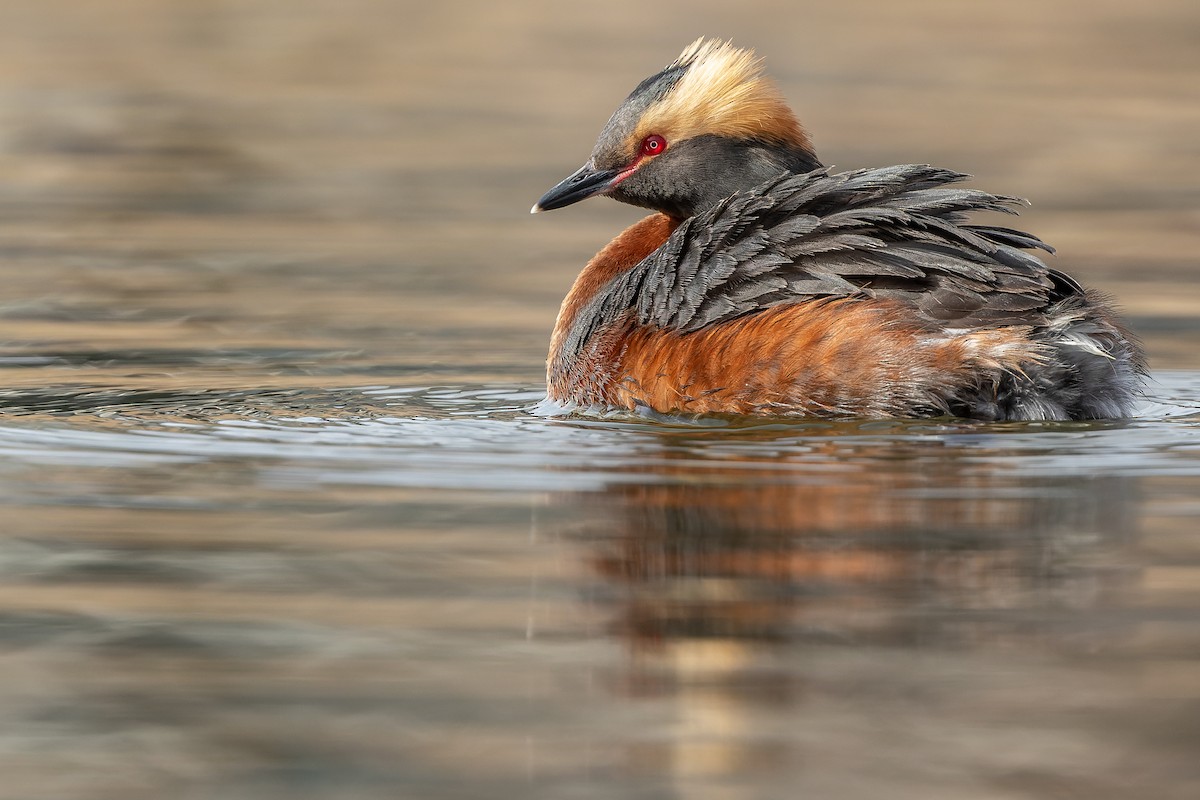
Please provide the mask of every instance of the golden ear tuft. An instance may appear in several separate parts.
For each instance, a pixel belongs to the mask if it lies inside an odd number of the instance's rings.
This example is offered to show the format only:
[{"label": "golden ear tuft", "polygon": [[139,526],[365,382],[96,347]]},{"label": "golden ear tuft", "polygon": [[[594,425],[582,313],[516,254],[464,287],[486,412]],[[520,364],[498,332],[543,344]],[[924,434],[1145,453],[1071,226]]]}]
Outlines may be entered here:
[{"label": "golden ear tuft", "polygon": [[706,133],[737,138],[752,138],[811,150],[811,142],[776,86],[762,72],[762,62],[751,50],[738,48],[721,40],[700,38],[687,47],[668,68],[685,68],[684,74],[665,97],[647,109],[637,127],[634,138],[638,143],[646,134],[660,134],[672,143]]},{"label": "golden ear tuft", "polygon": [[756,75],[760,72],[762,60],[756,57],[752,50],[737,48],[732,43],[713,38],[700,37],[686,47],[667,68],[691,66],[698,61],[710,61],[727,65],[731,62],[738,61],[745,62]]}]

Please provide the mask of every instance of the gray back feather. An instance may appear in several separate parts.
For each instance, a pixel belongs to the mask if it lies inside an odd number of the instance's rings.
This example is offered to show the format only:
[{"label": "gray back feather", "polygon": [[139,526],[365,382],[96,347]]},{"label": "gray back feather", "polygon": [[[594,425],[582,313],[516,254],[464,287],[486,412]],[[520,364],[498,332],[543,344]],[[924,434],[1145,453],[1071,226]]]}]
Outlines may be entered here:
[{"label": "gray back feather", "polygon": [[972,211],[1013,212],[1017,199],[950,186],[968,176],[924,165],[906,165],[831,174],[823,169],[800,175],[784,174],[745,193],[736,194],[680,225],[663,245],[633,269],[615,278],[579,315],[566,347],[579,349],[601,322],[632,309],[637,323],[687,333],[771,307],[818,298],[859,297],[899,299],[913,306],[918,316],[932,327],[968,328],[999,324],[1045,324],[1044,308],[1079,289],[1024,249],[1053,250],[1030,234],[1006,228],[964,224]]}]

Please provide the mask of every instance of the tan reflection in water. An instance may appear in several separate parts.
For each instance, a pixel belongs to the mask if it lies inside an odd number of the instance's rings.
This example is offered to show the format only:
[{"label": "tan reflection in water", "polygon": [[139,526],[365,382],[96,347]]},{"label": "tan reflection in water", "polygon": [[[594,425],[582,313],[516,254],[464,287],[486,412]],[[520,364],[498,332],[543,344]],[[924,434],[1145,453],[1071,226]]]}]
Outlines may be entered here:
[{"label": "tan reflection in water", "polygon": [[[948,648],[958,651],[1036,644],[1056,635],[1041,612],[1048,608],[1088,609],[1129,579],[1103,556],[1127,537],[1133,520],[1133,483],[1116,479],[1083,485],[1066,479],[1028,481],[933,440],[901,454],[896,443],[850,447],[836,439],[802,456],[779,453],[774,464],[733,458],[724,469],[698,471],[681,457],[649,470],[651,483],[613,487],[595,504],[607,513],[603,529],[594,531],[594,567],[613,599],[611,625],[630,652],[629,669],[620,682],[623,693],[675,703],[679,731],[655,745],[642,743],[628,755],[632,766],[688,779],[794,766],[796,739],[760,729],[762,709],[795,708],[799,722],[808,699],[805,669],[794,662],[812,651],[868,662],[872,653]],[[801,470],[805,458],[818,458],[825,471]]]}]

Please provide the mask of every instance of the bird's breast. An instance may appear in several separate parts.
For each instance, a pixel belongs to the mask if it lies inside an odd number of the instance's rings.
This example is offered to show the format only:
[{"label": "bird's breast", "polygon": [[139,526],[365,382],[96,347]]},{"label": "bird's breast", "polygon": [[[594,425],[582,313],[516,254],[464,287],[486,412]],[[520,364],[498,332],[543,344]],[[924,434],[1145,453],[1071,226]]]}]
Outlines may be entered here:
[{"label": "bird's breast", "polygon": [[592,301],[614,279],[633,268],[667,241],[680,222],[664,214],[656,213],[642,219],[625,230],[593,257],[576,279],[560,308],[551,340],[548,362],[548,380],[552,390],[584,372],[577,352],[567,353],[568,342],[582,337],[593,331],[601,335],[621,320],[600,318],[581,318],[600,314],[600,310],[589,307]]}]

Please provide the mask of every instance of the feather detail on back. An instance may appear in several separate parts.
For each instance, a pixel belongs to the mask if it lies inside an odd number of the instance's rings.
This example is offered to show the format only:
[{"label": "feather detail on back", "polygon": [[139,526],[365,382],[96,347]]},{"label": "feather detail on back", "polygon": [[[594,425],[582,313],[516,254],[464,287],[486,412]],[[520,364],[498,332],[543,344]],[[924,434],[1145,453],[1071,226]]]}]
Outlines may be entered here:
[{"label": "feather detail on back", "polygon": [[638,323],[686,333],[770,307],[824,297],[890,298],[910,302],[930,326],[970,328],[988,324],[1039,324],[1056,288],[1049,267],[1009,242],[1050,250],[1032,235],[998,228],[957,224],[973,210],[1008,211],[1021,201],[974,190],[945,187],[967,176],[926,166],[900,166],[829,175],[825,169],[798,176],[787,175],[732,198],[681,224],[665,243],[634,268],[619,275],[591,300],[606,319],[620,309],[634,308]]}]

